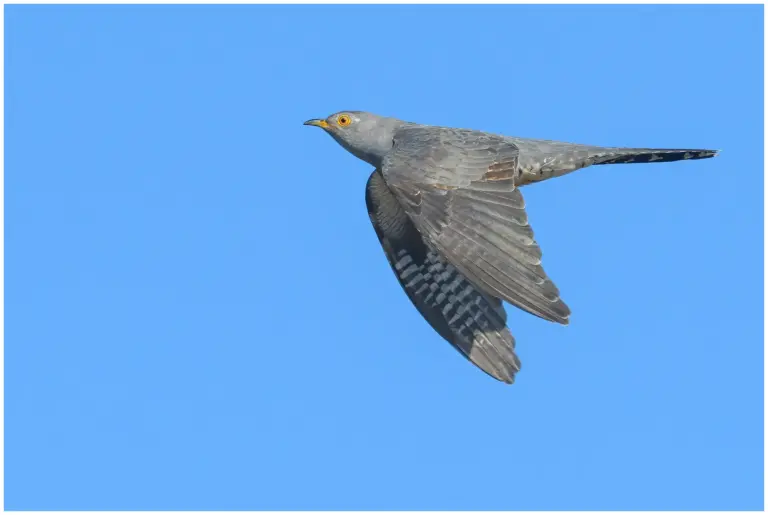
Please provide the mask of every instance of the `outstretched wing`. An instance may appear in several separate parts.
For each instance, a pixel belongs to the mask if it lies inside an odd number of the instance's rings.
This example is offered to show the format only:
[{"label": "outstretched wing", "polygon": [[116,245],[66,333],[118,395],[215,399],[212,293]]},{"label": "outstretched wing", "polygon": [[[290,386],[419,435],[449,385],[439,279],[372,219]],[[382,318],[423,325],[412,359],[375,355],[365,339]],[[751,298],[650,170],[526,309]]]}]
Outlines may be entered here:
[{"label": "outstretched wing", "polygon": [[473,283],[489,294],[507,301],[546,320],[567,324],[570,310],[560,298],[558,290],[541,267],[541,252],[528,221],[523,197],[515,185],[520,173],[518,148],[506,138],[471,130],[406,125],[395,134],[393,150],[382,161],[382,175],[399,200],[404,210],[420,232],[453,266]]},{"label": "outstretched wing", "polygon": [[514,351],[515,341],[506,325],[506,314],[500,300],[481,292],[436,251],[428,246],[387,185],[379,171],[374,171],[369,178],[366,188],[366,203],[371,221],[389,262],[398,280],[410,299],[422,315],[438,333],[478,367],[496,379],[508,383],[514,382],[514,375],[520,368],[520,363]]}]

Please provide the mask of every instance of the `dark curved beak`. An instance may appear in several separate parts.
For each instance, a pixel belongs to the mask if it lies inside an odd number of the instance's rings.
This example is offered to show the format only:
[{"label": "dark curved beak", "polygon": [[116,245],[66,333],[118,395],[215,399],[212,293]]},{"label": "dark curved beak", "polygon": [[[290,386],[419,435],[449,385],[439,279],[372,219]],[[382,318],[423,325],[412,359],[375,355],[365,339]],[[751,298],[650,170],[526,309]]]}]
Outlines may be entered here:
[{"label": "dark curved beak", "polygon": [[330,126],[329,125],[325,120],[319,119],[312,119],[305,121],[303,125],[316,126],[321,128],[326,129]]}]

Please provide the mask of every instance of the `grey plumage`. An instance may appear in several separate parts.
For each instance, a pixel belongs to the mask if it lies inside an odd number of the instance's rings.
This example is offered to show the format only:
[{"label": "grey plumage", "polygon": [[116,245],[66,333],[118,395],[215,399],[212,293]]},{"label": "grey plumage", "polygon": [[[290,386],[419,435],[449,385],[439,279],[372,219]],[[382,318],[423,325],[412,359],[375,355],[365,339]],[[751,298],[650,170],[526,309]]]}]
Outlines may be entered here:
[{"label": "grey plumage", "polygon": [[421,314],[436,331],[483,371],[500,380],[511,384],[521,364],[514,351],[515,341],[507,327],[503,300],[543,319],[567,325],[571,312],[541,265],[541,251],[530,227],[519,187],[594,165],[675,161],[713,157],[718,152],[709,150],[611,148],[502,136],[474,130],[420,125],[357,111],[346,111],[321,120],[310,120],[304,123],[322,127],[347,150],[375,167],[366,185],[366,203],[372,224],[398,281]]},{"label": "grey plumage", "polygon": [[419,311],[435,330],[465,356],[494,377],[510,383],[521,366],[514,352],[514,339],[506,325],[506,313],[498,299],[487,295],[476,288],[438,252],[428,246],[385,182],[381,173],[377,170],[371,174],[366,187],[366,203],[371,221],[393,271],[408,296]]}]

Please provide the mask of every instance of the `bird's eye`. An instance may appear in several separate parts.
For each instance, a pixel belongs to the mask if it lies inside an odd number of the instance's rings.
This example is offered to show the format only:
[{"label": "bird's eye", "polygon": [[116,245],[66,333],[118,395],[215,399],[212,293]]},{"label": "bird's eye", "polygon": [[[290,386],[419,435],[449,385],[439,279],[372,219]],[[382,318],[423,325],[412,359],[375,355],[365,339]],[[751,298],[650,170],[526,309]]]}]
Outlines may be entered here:
[{"label": "bird's eye", "polygon": [[346,114],[342,114],[337,117],[337,123],[338,125],[343,127],[347,126],[351,124],[351,118],[350,116]]}]

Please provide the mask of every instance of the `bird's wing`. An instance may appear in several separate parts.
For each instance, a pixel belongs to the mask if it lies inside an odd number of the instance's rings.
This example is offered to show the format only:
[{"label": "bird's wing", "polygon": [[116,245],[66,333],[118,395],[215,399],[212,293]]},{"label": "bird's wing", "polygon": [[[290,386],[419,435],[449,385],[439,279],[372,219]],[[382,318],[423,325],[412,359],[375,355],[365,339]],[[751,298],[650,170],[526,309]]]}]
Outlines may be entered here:
[{"label": "bird's wing", "polygon": [[399,282],[415,306],[432,327],[466,357],[486,373],[503,382],[512,383],[516,372],[520,369],[520,363],[514,351],[515,341],[506,325],[506,314],[500,300],[481,292],[437,252],[426,245],[421,235],[386,184],[378,169],[371,174],[366,187],[366,203],[371,221],[389,262]]},{"label": "bird's wing", "polygon": [[547,320],[567,324],[570,310],[560,298],[558,289],[545,273],[541,265],[541,252],[528,221],[523,198],[515,183],[520,174],[518,148],[503,137],[476,131],[420,126],[408,126],[395,133],[393,148],[382,161],[382,174],[390,188],[401,202],[402,207],[422,235],[457,269],[479,288],[493,296],[503,299],[531,313]]}]

